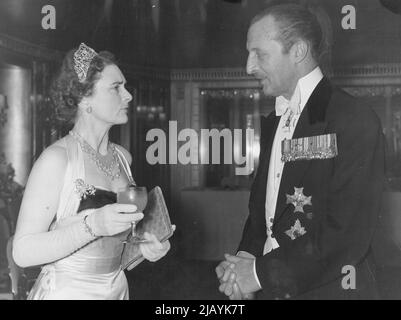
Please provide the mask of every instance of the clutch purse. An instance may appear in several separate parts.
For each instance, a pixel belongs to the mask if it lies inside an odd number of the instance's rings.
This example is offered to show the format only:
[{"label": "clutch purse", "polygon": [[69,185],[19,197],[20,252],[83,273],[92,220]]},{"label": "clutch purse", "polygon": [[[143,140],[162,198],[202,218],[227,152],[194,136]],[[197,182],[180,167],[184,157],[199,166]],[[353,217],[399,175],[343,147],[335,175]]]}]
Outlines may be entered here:
[{"label": "clutch purse", "polygon": [[[172,225],[170,219],[167,207],[165,203],[161,188],[157,186],[148,193],[148,200],[146,208],[144,210],[144,217],[141,221],[137,223],[136,230],[136,234],[143,239],[143,234],[146,232],[154,234],[160,242],[165,241],[171,237],[173,233]],[[126,243],[123,250],[121,260],[121,265],[123,269],[129,268],[129,271],[144,260],[139,247],[139,244],[131,243]]]}]

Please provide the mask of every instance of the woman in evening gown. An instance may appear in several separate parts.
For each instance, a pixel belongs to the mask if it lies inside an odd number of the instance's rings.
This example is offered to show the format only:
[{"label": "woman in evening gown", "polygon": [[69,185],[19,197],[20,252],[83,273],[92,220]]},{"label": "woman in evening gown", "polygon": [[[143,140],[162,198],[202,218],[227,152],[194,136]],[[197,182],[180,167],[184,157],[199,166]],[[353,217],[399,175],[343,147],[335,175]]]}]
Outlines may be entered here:
[{"label": "woman in evening gown", "polygon": [[[61,70],[52,87],[51,94],[59,118],[73,123],[73,129],[64,137],[48,147],[34,164],[24,193],[13,243],[13,256],[16,263],[22,267],[42,265],[42,269],[27,299],[129,299],[127,280],[121,266],[121,257],[125,240],[130,232],[131,224],[143,218],[143,214],[136,212],[136,205],[116,203],[116,192],[133,181],[130,169],[131,155],[124,148],[109,141],[109,131],[112,126],[126,123],[128,119],[127,109],[132,96],[125,88],[125,79],[112,54],[105,51],[99,53],[82,43],[79,48],[71,50],[65,57]],[[160,243],[154,235],[145,233],[148,242],[139,244],[142,255],[149,261],[157,261],[165,255],[171,247],[168,241]]]}]

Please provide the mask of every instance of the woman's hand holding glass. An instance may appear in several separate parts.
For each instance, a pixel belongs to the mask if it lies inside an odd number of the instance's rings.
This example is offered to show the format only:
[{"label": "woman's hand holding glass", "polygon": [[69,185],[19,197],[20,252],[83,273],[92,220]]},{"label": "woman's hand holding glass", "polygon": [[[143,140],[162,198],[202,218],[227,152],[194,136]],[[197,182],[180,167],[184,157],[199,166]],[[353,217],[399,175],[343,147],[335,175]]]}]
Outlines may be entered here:
[{"label": "woman's hand holding glass", "polygon": [[130,228],[132,224],[137,222],[141,220],[144,216],[142,212],[136,212],[138,206],[131,204],[120,204],[116,203],[107,205],[95,210],[93,213],[88,216],[87,220],[89,225],[96,236],[112,236],[123,232]]}]

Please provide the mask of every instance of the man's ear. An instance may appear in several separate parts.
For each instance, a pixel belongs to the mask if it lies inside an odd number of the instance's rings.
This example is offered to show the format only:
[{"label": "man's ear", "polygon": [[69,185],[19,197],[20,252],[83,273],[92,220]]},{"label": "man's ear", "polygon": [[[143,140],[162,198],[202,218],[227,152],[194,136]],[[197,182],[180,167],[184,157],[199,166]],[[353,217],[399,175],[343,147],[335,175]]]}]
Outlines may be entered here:
[{"label": "man's ear", "polygon": [[295,42],[291,48],[291,55],[293,58],[295,63],[299,63],[303,61],[307,56],[309,52],[309,45],[306,41],[302,40],[299,40]]}]

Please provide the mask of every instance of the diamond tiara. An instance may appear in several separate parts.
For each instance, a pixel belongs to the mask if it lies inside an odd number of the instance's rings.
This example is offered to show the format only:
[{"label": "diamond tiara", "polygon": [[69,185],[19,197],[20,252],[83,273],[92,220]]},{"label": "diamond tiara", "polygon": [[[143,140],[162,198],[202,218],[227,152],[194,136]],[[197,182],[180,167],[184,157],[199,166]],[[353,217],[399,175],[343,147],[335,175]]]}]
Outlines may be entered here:
[{"label": "diamond tiara", "polygon": [[97,52],[83,43],[81,43],[79,47],[75,53],[74,54],[74,69],[77,75],[80,82],[81,82],[85,81],[90,64],[92,60],[97,54]]}]

